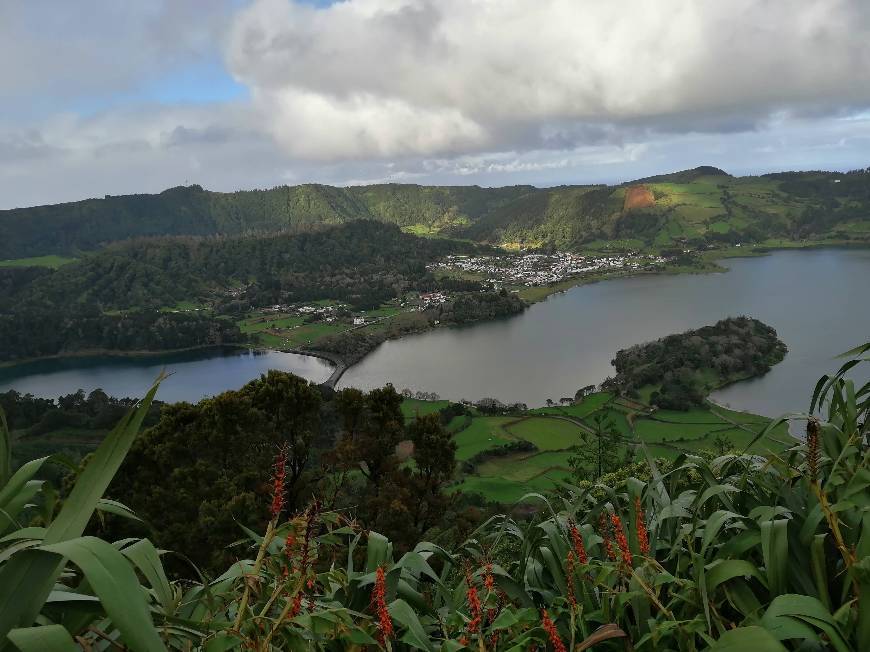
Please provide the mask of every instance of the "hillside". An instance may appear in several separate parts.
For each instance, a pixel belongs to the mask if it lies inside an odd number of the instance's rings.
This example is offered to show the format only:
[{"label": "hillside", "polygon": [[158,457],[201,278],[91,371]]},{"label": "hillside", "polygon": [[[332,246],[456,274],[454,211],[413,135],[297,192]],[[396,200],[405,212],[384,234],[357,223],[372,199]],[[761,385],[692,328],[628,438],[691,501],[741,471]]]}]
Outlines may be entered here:
[{"label": "hillside", "polygon": [[[705,166],[691,170],[650,177],[618,186],[565,186],[541,189],[530,186],[483,188],[476,186],[445,187],[390,184],[340,188],[313,184],[228,193],[210,192],[198,186],[172,188],[156,195],[110,196],[63,204],[0,211],[0,261],[51,255],[77,255],[123,239],[160,235],[233,235],[257,232],[295,231],[316,224],[337,224],[360,219],[372,219],[395,224],[415,234],[457,236],[490,243],[528,247],[543,246],[571,249],[604,247],[653,248],[720,243],[759,242],[769,238],[793,240],[812,238],[870,240],[870,170],[861,170],[846,174],[829,172],[790,172],[754,177],[733,177],[716,168]],[[636,200],[642,187],[643,201]]]}]

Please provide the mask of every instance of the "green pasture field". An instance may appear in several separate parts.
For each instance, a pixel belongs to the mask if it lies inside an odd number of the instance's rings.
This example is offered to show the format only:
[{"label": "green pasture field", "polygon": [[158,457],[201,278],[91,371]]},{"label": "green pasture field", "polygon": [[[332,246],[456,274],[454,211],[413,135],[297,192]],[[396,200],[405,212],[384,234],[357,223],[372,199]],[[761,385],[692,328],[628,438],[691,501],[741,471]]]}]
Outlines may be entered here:
[{"label": "green pasture field", "polygon": [[456,434],[453,438],[457,445],[456,458],[461,461],[465,460],[482,451],[507,443],[513,439],[504,429],[505,424],[516,420],[512,417],[478,417],[473,419],[470,425]]},{"label": "green pasture field", "polygon": [[516,438],[528,441],[536,445],[539,450],[544,451],[567,449],[580,443],[581,428],[567,420],[549,417],[530,417],[506,425],[504,429]]},{"label": "green pasture field", "polygon": [[417,416],[424,416],[442,410],[450,404],[449,400],[429,401],[410,398],[405,398],[401,405],[401,410],[406,421],[411,420]]}]

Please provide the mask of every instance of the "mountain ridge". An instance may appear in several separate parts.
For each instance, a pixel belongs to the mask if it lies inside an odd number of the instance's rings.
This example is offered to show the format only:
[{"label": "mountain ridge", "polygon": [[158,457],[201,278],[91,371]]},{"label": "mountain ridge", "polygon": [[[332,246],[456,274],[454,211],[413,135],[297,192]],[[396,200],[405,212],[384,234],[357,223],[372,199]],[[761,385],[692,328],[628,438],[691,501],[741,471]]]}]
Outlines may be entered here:
[{"label": "mountain ridge", "polygon": [[[206,190],[198,185],[172,187],[156,194],[134,194],[0,211],[0,260],[53,254],[74,255],[101,248],[110,243],[131,238],[174,235],[226,235],[306,229],[321,224],[338,224],[364,218],[392,223],[418,235],[443,235],[502,245],[577,249],[603,242],[622,240],[625,247],[650,248],[717,242],[759,241],[769,237],[793,239],[821,236],[863,240],[870,236],[870,172],[862,170],[851,172],[783,172],[775,175],[736,177],[709,165],[614,185],[572,185],[544,188],[522,185],[489,188],[478,186],[430,186],[414,184],[381,184],[341,187],[316,183],[223,193]],[[625,201],[625,193],[643,184],[653,196],[639,207]]]}]

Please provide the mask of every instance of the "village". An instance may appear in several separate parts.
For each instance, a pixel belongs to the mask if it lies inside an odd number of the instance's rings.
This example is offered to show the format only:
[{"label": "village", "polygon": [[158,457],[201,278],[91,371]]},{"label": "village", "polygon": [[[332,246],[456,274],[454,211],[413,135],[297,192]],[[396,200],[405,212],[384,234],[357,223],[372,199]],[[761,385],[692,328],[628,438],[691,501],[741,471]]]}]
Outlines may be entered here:
[{"label": "village", "polygon": [[558,253],[546,254],[521,252],[517,254],[507,254],[488,256],[451,255],[429,266],[431,271],[456,272],[477,277],[493,284],[523,285],[528,287],[549,285],[584,275],[623,270],[636,270],[666,263],[666,257],[631,253],[602,256],[586,256],[570,253]]}]

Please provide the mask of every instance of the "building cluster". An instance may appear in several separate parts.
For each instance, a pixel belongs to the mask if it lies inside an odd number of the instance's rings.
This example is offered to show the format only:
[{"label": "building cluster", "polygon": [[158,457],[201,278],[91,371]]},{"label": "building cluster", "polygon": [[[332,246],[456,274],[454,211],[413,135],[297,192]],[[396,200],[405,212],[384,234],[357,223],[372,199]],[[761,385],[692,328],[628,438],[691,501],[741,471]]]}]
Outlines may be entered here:
[{"label": "building cluster", "polygon": [[418,309],[421,311],[431,307],[445,303],[449,297],[444,292],[436,291],[437,292],[425,293],[419,293],[419,300]]},{"label": "building cluster", "polygon": [[621,270],[634,270],[665,262],[665,258],[659,256],[635,254],[615,254],[604,256],[586,256],[569,253],[537,254],[526,253],[486,256],[451,255],[440,261],[429,266],[433,270],[437,269],[464,272],[481,276],[483,280],[496,284],[507,284],[531,286],[539,286],[557,282],[587,274]]}]

